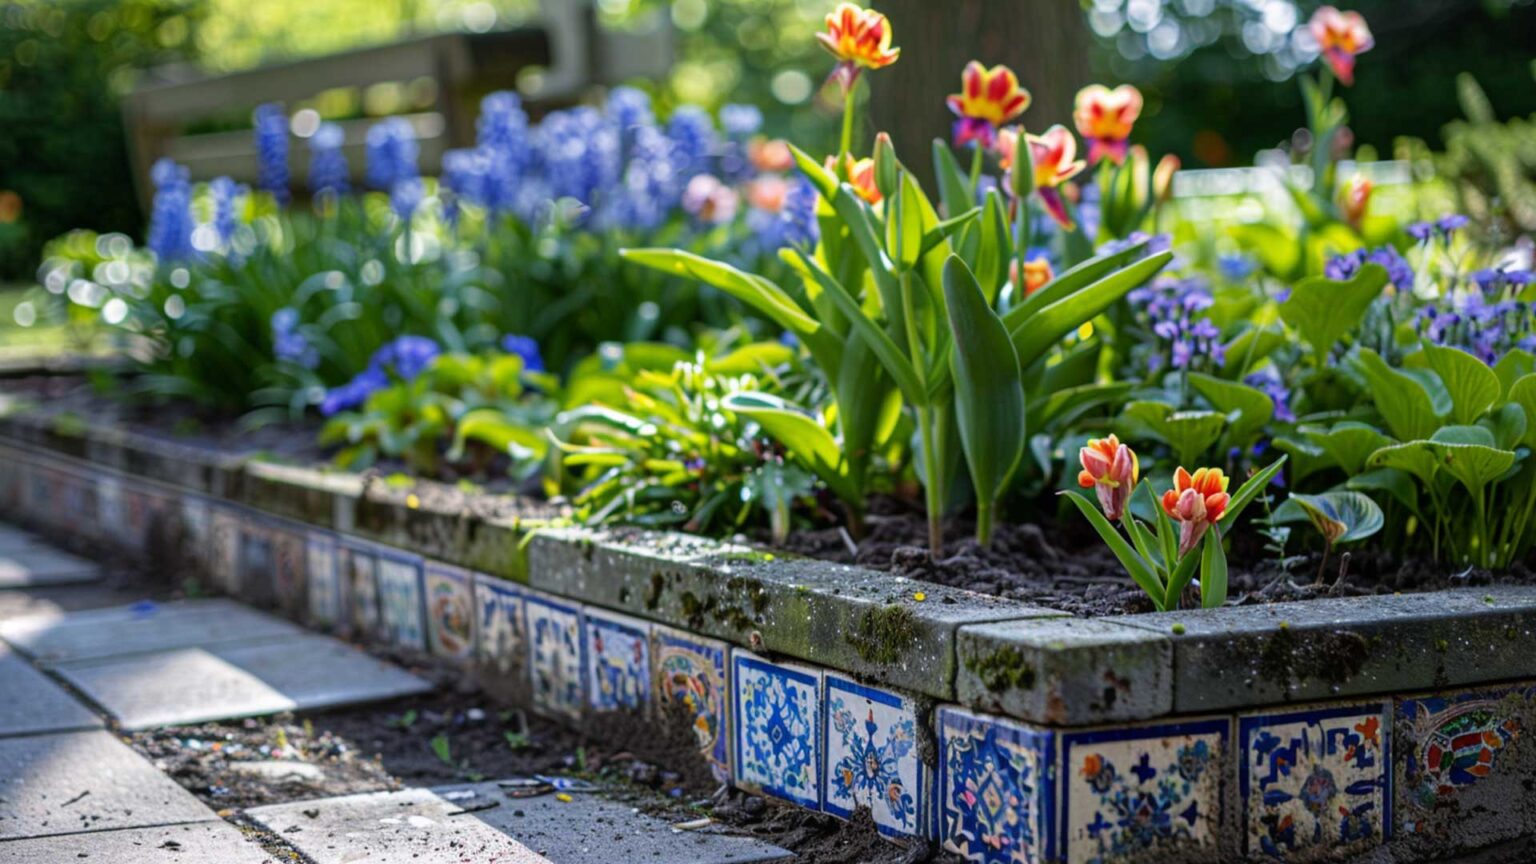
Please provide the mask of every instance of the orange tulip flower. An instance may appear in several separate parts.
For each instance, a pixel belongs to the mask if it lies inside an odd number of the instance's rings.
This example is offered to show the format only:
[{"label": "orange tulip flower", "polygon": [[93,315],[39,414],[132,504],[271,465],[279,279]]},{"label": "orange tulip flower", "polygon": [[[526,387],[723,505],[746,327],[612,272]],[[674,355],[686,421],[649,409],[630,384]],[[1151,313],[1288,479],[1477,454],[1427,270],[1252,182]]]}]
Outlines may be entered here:
[{"label": "orange tulip flower", "polygon": [[862,69],[880,69],[895,63],[900,54],[900,49],[891,47],[892,32],[888,18],[879,12],[845,2],[838,5],[825,19],[826,31],[815,34],[821,45],[839,61],[833,73],[846,92],[853,84]]},{"label": "orange tulip flower", "polygon": [[1078,132],[1084,139],[1088,146],[1087,161],[1094,165],[1106,158],[1120,165],[1125,159],[1130,134],[1143,106],[1143,98],[1138,89],[1130,85],[1120,85],[1112,90],[1100,84],[1092,84],[1080,90],[1076,96],[1073,118]]},{"label": "orange tulip flower", "polygon": [[1101,506],[1107,518],[1117,521],[1123,517],[1126,505],[1139,478],[1139,460],[1134,451],[1112,434],[1102,439],[1092,439],[1078,452],[1082,469],[1078,476],[1079,485],[1084,488],[1094,488]]},{"label": "orange tulip flower", "polygon": [[1164,493],[1161,503],[1166,514],[1180,524],[1179,556],[1185,555],[1199,543],[1208,528],[1222,517],[1230,500],[1227,490],[1229,481],[1220,468],[1200,468],[1192,475],[1180,466],[1174,476],[1175,487]]},{"label": "orange tulip flower", "polygon": [[1015,73],[1005,65],[998,65],[989,70],[977,61],[970,61],[962,73],[962,92],[947,97],[947,104],[957,117],[954,126],[954,140],[957,148],[973,142],[986,149],[994,147],[998,128],[1024,113],[1031,101],[1031,94],[1020,86]]}]

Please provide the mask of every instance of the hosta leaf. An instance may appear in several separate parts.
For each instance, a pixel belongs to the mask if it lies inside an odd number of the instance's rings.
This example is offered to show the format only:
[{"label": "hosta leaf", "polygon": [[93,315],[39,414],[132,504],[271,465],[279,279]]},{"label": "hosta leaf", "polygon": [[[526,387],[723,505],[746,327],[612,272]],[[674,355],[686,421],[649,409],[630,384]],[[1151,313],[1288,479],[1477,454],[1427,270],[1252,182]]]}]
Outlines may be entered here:
[{"label": "hosta leaf", "polygon": [[1513,385],[1523,377],[1536,373],[1536,355],[1524,349],[1516,348],[1506,352],[1493,367],[1493,371],[1499,380],[1503,397],[1508,401]]},{"label": "hosta leaf", "polygon": [[518,424],[497,408],[483,408],[468,412],[459,420],[447,458],[456,461],[462,459],[467,443],[471,441],[482,443],[496,451],[510,456],[516,463],[542,459],[548,450],[549,440],[538,430]]},{"label": "hosta leaf", "polygon": [[988,303],[974,275],[958,256],[952,256],[945,268],[944,289],[953,341],[950,363],[961,446],[967,462],[980,508],[991,508],[1022,456],[1025,437],[1024,395],[1019,365],[1003,324]]},{"label": "hosta leaf", "polygon": [[1430,393],[1420,381],[1413,376],[1390,367],[1371,349],[1362,349],[1358,354],[1356,366],[1367,381],[1377,409],[1381,413],[1393,435],[1402,440],[1424,439],[1432,435],[1442,422]]},{"label": "hosta leaf", "polygon": [[1293,287],[1290,297],[1280,305],[1280,316],[1292,327],[1320,354],[1326,353],[1346,333],[1357,327],[1372,302],[1380,295],[1388,279],[1387,271],[1378,264],[1365,264],[1350,280],[1341,282],[1319,277],[1304,278]]},{"label": "hosta leaf", "polygon": [[1268,395],[1249,385],[1224,380],[1201,373],[1189,373],[1188,378],[1190,384],[1217,410],[1225,414],[1228,422],[1228,441],[1242,447],[1255,440],[1274,415],[1274,402]]},{"label": "hosta leaf", "polygon": [[1492,433],[1482,427],[1470,426],[1452,426],[1437,431],[1429,443],[1444,470],[1454,477],[1475,496],[1479,496],[1488,484],[1500,478],[1515,463],[1516,453],[1496,448]]},{"label": "hosta leaf", "polygon": [[1499,399],[1503,391],[1496,373],[1479,359],[1457,348],[1432,345],[1425,345],[1424,350],[1430,365],[1448,392],[1453,405],[1452,419],[1460,424],[1472,424]]},{"label": "hosta leaf", "polygon": [[1527,427],[1521,441],[1525,446],[1536,449],[1536,374],[1529,374],[1518,379],[1510,385],[1508,398],[1510,402],[1521,405],[1527,419]]},{"label": "hosta leaf", "polygon": [[1433,488],[1434,477],[1438,468],[1436,456],[1428,441],[1418,440],[1387,446],[1376,451],[1367,459],[1367,466],[1373,469],[1394,469],[1404,471],[1416,478],[1422,483]]},{"label": "hosta leaf", "polygon": [[1413,513],[1418,514],[1418,488],[1409,474],[1401,470],[1388,468],[1381,468],[1364,472],[1350,477],[1345,484],[1346,488],[1359,491],[1378,491],[1385,492],[1395,498]]},{"label": "hosta leaf", "polygon": [[1375,535],[1384,525],[1384,515],[1375,501],[1365,494],[1355,491],[1331,491],[1317,495],[1293,493],[1290,497],[1305,513],[1314,526],[1332,543],[1354,542]]},{"label": "hosta leaf", "polygon": [[1193,464],[1197,457],[1211,448],[1220,437],[1227,425],[1226,417],[1221,413],[1209,411],[1178,411],[1172,406],[1162,402],[1136,401],[1127,405],[1122,413],[1123,417],[1141,426],[1175,451],[1180,464]]},{"label": "hosta leaf", "polygon": [[1507,402],[1478,421],[1478,425],[1486,429],[1492,434],[1495,446],[1501,449],[1514,450],[1524,439],[1528,429],[1529,419],[1522,405],[1516,402]]},{"label": "hosta leaf", "polygon": [[1395,442],[1371,425],[1355,421],[1343,421],[1325,432],[1314,429],[1306,429],[1302,432],[1308,440],[1317,446],[1343,470],[1345,474],[1353,476],[1364,470],[1366,461],[1372,453]]},{"label": "hosta leaf", "polygon": [[1277,326],[1249,327],[1241,332],[1226,345],[1223,353],[1222,374],[1230,378],[1238,377],[1248,372],[1282,345],[1286,344],[1286,335],[1283,329]]}]

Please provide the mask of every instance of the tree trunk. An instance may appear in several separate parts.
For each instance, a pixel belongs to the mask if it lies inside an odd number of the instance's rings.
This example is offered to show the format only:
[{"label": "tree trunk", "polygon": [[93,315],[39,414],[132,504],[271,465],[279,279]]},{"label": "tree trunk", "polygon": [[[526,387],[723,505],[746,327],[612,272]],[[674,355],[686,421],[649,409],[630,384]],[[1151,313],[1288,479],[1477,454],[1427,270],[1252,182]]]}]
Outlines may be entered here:
[{"label": "tree trunk", "polygon": [[1075,91],[1090,81],[1089,51],[1092,41],[1078,0],[877,0],[873,5],[890,18],[895,44],[903,50],[899,62],[868,77],[873,90],[860,147],[867,151],[875,130],[889,131],[903,162],[931,189],[933,177],[929,146],[934,137],[949,139],[952,116],[943,100],[960,89],[962,68],[973,58],[990,67],[1001,62],[1013,69],[1034,100],[1020,121],[1036,133],[1057,122],[1071,126],[1070,114]]}]

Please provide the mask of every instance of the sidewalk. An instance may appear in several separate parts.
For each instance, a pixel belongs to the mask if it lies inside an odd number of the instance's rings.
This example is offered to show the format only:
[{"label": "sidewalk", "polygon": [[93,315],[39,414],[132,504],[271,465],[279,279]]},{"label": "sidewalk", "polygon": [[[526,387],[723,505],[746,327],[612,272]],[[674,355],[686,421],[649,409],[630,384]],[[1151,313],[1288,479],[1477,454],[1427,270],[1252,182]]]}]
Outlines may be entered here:
[{"label": "sidewalk", "polygon": [[[0,524],[0,728],[0,860],[22,864],[88,859],[95,864],[138,864],[160,860],[228,864],[411,862],[415,864],[648,861],[667,862],[752,862],[783,859],[788,853],[749,838],[677,829],[597,787],[530,788],[527,778],[497,778],[411,788],[328,732],[315,735],[313,723],[246,719],[379,704],[376,725],[416,723],[416,703],[434,698],[434,683],[393,663],[227,599],[155,602],[104,579],[97,564],[60,551],[24,532]],[[219,752],[222,775],[212,781],[186,752]],[[243,794],[220,784],[227,775],[250,776],[261,794]],[[304,797],[308,788],[370,790],[331,797]],[[346,783],[318,782],[346,772]]]}]

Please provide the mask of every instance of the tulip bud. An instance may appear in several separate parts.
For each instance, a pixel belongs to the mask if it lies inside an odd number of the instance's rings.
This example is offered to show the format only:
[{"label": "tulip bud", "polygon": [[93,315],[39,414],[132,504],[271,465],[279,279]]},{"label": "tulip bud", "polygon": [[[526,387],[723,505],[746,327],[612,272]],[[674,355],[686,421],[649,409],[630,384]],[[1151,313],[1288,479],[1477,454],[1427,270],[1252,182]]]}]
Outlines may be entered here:
[{"label": "tulip bud", "polygon": [[1153,175],[1153,189],[1155,200],[1162,202],[1169,200],[1172,196],[1172,187],[1174,176],[1181,167],[1181,160],[1175,154],[1167,154],[1160,159]]},{"label": "tulip bud", "polygon": [[888,198],[894,195],[899,182],[900,164],[896,156],[891,138],[886,132],[882,131],[875,138],[873,157],[876,186],[883,197]]},{"label": "tulip bud", "polygon": [[1022,201],[1035,191],[1035,169],[1032,148],[1024,129],[1021,125],[1017,130],[1017,135],[1010,176],[1012,191],[1017,200]]}]

